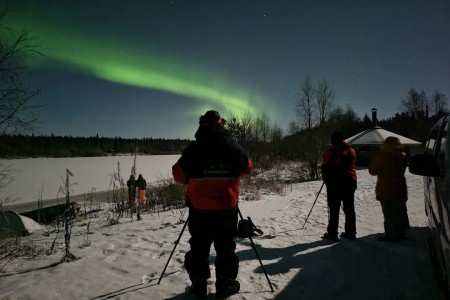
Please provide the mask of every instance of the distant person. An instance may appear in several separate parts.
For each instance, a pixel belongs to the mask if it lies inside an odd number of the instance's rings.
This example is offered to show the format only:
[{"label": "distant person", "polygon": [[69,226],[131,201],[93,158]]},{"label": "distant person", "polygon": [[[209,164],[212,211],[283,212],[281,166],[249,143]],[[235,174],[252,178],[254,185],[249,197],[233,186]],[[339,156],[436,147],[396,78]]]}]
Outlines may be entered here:
[{"label": "distant person", "polygon": [[356,154],[354,149],[345,141],[341,132],[334,132],[331,136],[331,147],[324,152],[323,156],[323,160],[321,168],[323,180],[327,188],[327,202],[329,210],[329,219],[326,233],[324,234],[323,238],[333,241],[339,241],[338,232],[339,215],[341,203],[345,214],[345,232],[341,233],[341,236],[351,240],[356,240],[356,219],[354,203],[354,194],[357,187],[356,168]]},{"label": "distant person", "polygon": [[207,298],[207,279],[211,276],[209,266],[209,254],[212,242],[216,251],[215,269],[216,273],[216,299],[225,298],[239,292],[240,284],[236,279],[238,274],[239,260],[235,253],[236,245],[234,240],[237,234],[238,212],[237,208],[240,183],[240,176],[249,174],[252,169],[252,163],[244,149],[233,140],[231,134],[224,126],[224,121],[217,111],[208,111],[199,119],[199,127],[195,135],[196,140],[187,146],[179,159],[172,169],[175,182],[187,184],[186,195],[189,211],[188,226],[191,237],[189,241],[190,249],[185,256],[185,267],[192,283],[191,292],[198,298]]},{"label": "distant person", "polygon": [[137,184],[139,195],[139,203],[142,207],[145,203],[146,199],[146,181],[140,173],[137,180]]},{"label": "distant person", "polygon": [[128,194],[128,203],[129,207],[133,207],[135,202],[136,196],[136,184],[135,177],[132,175],[130,175],[130,177],[128,181],[127,180]]},{"label": "distant person", "polygon": [[374,154],[369,165],[369,173],[377,177],[377,181],[375,191],[376,195],[376,199],[380,201],[384,218],[384,236],[379,237],[378,240],[383,241],[397,242],[401,239],[409,225],[406,206],[407,198],[407,188],[406,179],[404,175],[407,165],[407,156],[398,138],[390,136],[386,138],[379,151]]}]

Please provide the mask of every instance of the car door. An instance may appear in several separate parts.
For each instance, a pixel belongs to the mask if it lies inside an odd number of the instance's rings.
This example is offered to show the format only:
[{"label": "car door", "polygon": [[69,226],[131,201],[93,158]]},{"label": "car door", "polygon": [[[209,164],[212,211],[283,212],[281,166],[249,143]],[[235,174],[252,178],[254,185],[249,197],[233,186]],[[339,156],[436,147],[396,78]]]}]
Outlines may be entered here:
[{"label": "car door", "polygon": [[430,229],[431,239],[428,239],[430,248],[430,253],[436,272],[439,283],[445,284],[447,293],[445,294],[450,295],[450,229],[449,210],[450,166],[450,143],[449,138],[450,114],[447,114],[438,121],[433,127],[430,133],[426,146],[426,152],[423,154],[417,154],[411,157],[409,161],[409,169],[412,174],[424,176],[424,186],[425,208],[428,219],[428,225]]},{"label": "car door", "polygon": [[448,162],[449,156],[447,155],[448,149],[448,115],[438,122],[433,128],[427,146],[427,151],[431,151],[438,165],[438,169],[441,176],[431,177],[425,177],[425,193],[426,209],[428,217],[429,225],[434,243],[436,248],[438,258],[442,271],[446,271],[448,276],[450,261],[450,248],[449,203],[448,195],[449,183],[448,185],[449,177]]},{"label": "car door", "polygon": [[[449,212],[450,212],[449,205],[449,163],[448,165],[449,160],[448,151],[449,118],[448,115],[444,118],[442,125],[442,130],[436,145],[435,154],[437,159],[439,170],[442,176],[433,178],[435,191],[436,197],[431,199],[436,200],[432,204],[438,222],[439,238],[442,249],[443,261],[444,259],[447,271],[450,272],[450,227]],[[446,274],[450,277],[450,273]]]}]

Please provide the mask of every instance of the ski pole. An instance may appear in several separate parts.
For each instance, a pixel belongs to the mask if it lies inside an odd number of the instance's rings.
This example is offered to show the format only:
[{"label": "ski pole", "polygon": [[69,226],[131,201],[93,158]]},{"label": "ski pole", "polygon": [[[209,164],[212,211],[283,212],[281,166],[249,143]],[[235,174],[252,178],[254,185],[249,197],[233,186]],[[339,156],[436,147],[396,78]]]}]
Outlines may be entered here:
[{"label": "ski pole", "polygon": [[301,229],[303,229],[305,226],[310,215],[317,200],[325,183],[323,182],[320,188],[319,192],[318,192],[314,202],[309,212]]},{"label": "ski pole", "polygon": [[160,284],[160,283],[168,265],[175,250],[180,240],[185,229],[187,225],[189,220],[189,215],[187,219],[185,222],[177,240],[176,239],[174,247],[164,268],[158,281],[158,284]]},{"label": "ski pole", "polygon": [[[257,257],[262,268],[266,278],[269,284],[272,293],[274,290],[269,278],[266,271],[264,266],[256,249],[256,247],[252,239],[251,234],[249,231],[249,227],[248,229],[247,226],[244,226],[245,229],[248,237],[249,237],[251,244],[251,246],[254,250]],[[238,212],[240,217],[243,222],[244,220],[240,210],[238,206],[237,205]]]}]

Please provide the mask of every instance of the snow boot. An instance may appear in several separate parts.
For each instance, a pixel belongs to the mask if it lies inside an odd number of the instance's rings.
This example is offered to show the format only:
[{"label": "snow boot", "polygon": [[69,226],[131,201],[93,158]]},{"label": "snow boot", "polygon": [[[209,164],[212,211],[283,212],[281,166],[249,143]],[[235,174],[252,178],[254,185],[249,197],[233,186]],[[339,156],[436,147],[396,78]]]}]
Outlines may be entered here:
[{"label": "snow boot", "polygon": [[239,293],[241,286],[239,282],[240,281],[234,280],[224,285],[217,285],[216,283],[216,299],[226,299],[232,295]]},{"label": "snow boot", "polygon": [[195,295],[197,299],[207,299],[207,279],[205,278],[193,278],[192,281],[190,292]]},{"label": "snow boot", "polygon": [[225,299],[232,295],[236,294],[238,293],[240,289],[240,285],[239,281],[235,280],[232,281],[226,284],[216,284],[216,299]]},{"label": "snow boot", "polygon": [[323,239],[331,240],[331,241],[335,242],[339,242],[340,240],[337,234],[330,234],[327,232],[326,232],[323,237]]},{"label": "snow boot", "polygon": [[348,234],[350,233],[343,232],[342,234],[341,232],[341,237],[345,238],[349,240],[356,240],[356,235],[354,234]]}]

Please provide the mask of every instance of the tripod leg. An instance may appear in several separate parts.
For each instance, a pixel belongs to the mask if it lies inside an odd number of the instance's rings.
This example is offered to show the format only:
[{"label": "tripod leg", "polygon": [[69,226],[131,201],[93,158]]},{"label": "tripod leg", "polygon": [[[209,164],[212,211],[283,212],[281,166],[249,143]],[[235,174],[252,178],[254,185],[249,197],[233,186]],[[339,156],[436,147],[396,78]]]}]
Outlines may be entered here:
[{"label": "tripod leg", "polygon": [[[272,292],[274,292],[274,290],[269,278],[266,271],[264,266],[256,249],[256,247],[252,239],[250,232],[247,231],[249,230],[245,225],[244,227],[250,240],[252,248],[253,248],[257,257],[262,268],[269,285]],[[239,215],[242,221],[243,220],[244,220],[239,208],[240,207],[237,207]]]},{"label": "tripod leg", "polygon": [[325,183],[323,182],[321,187],[312,206],[309,212],[301,229],[303,229],[305,226],[310,215],[317,200]]},{"label": "tripod leg", "polygon": [[164,268],[158,281],[158,284],[160,284],[160,283],[168,265],[175,250],[178,244],[185,229],[187,225],[189,220],[189,215],[187,219],[185,222],[177,240],[176,239],[174,247]]}]

